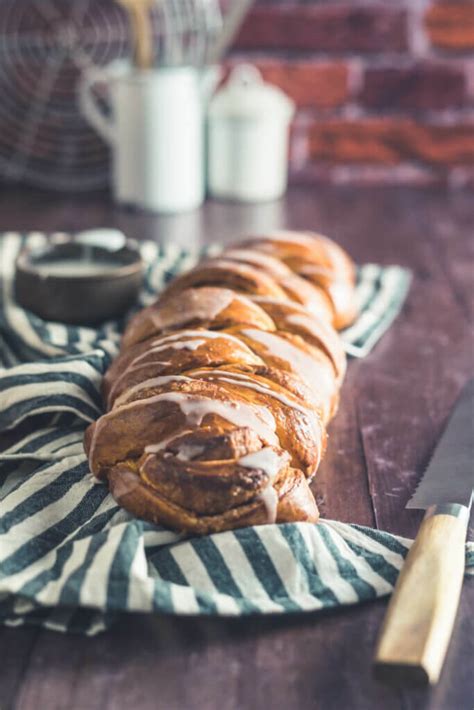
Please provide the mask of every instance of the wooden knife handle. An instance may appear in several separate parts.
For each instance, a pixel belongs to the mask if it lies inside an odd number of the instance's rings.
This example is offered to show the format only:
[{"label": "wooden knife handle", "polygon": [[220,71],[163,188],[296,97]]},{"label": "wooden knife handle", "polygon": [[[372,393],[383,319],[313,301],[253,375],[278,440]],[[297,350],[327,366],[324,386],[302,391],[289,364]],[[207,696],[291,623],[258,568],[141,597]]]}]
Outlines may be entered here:
[{"label": "wooden knife handle", "polygon": [[435,684],[438,680],[451,635],[460,596],[465,565],[465,543],[469,511],[463,506],[438,506],[429,511],[409,552],[393,593],[379,640],[375,658],[375,671],[377,676],[384,680],[410,683]]}]

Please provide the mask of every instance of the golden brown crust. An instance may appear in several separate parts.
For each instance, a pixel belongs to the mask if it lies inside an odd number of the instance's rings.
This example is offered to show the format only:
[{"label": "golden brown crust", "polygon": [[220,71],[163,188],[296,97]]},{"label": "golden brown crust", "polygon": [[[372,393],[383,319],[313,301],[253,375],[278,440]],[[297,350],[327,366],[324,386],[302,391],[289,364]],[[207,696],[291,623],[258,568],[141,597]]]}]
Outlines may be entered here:
[{"label": "golden brown crust", "polygon": [[[151,488],[129,468],[117,466],[110,473],[108,478],[110,491],[120,505],[136,516],[176,530],[203,535],[253,525],[260,525],[275,521],[269,519],[268,511],[262,499],[256,498],[247,503],[228,508],[224,513],[217,514],[199,515],[193,511],[175,504],[164,496],[159,489]],[[277,522],[291,522],[298,521],[317,522],[319,514],[314,498],[309,488],[307,481],[300,471],[291,468],[288,476],[275,484],[275,489],[278,497],[277,510]]]},{"label": "golden brown crust", "polygon": [[272,321],[257,305],[243,295],[227,288],[210,286],[206,287],[185,289],[181,291],[179,299],[170,298],[172,291],[168,288],[154,304],[138,313],[129,323],[122,339],[122,351],[132,345],[160,334],[187,328],[221,329],[238,324],[249,324],[265,328],[272,328]]},{"label": "golden brown crust", "polygon": [[121,351],[104,377],[103,394],[108,411],[88,428],[84,441],[92,472],[108,482],[112,494],[120,504],[135,515],[176,529],[199,534],[276,521],[317,520],[318,511],[308,483],[318,466],[326,446],[326,424],[335,413],[346,363],[341,343],[333,324],[348,323],[353,315],[354,266],[342,249],[323,237],[297,233],[280,233],[249,240],[199,265],[170,284],[156,303],[137,314],[130,322],[123,337]]},{"label": "golden brown crust", "polygon": [[339,330],[351,324],[356,316],[356,308],[353,291],[355,280],[355,266],[346,253],[333,241],[322,235],[310,232],[278,232],[273,234],[251,238],[243,244],[247,246],[277,258],[283,262],[294,272],[309,282],[323,293],[329,301],[332,312],[332,319],[334,327]]}]

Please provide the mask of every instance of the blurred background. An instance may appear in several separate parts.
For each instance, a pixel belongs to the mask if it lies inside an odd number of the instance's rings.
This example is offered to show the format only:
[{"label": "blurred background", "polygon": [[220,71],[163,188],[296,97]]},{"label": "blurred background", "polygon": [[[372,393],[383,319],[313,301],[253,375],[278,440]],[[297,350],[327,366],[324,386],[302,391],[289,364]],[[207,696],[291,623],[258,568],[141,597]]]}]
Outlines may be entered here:
[{"label": "blurred background", "polygon": [[[298,1],[256,0],[223,62],[227,69],[242,59],[258,65],[265,79],[283,89],[296,103],[297,111],[290,131],[290,178],[293,183],[443,185],[474,188],[474,3],[457,0],[346,1],[338,0]],[[112,0],[0,0],[0,184],[27,184],[67,191],[85,191],[105,187],[109,180],[109,149],[78,111],[77,83],[83,69],[129,55],[129,28],[124,8]],[[181,22],[190,4],[174,0],[166,17],[157,14],[154,33],[168,32]]]}]

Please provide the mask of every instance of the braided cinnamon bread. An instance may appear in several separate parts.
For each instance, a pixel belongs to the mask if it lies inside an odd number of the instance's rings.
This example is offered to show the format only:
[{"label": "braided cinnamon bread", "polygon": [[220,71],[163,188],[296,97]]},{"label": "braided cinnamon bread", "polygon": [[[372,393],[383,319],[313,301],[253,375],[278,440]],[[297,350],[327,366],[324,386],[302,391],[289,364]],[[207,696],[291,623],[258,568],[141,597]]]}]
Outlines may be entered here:
[{"label": "braided cinnamon bread", "polygon": [[324,236],[307,233],[281,232],[244,241],[224,251],[220,256],[207,259],[173,281],[154,304],[133,317],[124,333],[121,351],[104,377],[103,392],[107,412],[86,431],[85,446],[93,474],[107,482],[116,501],[135,515],[176,529],[201,534],[268,522],[317,521],[318,511],[308,483],[317,469],[326,445],[326,425],[335,412],[347,362],[336,330],[354,320],[354,265],[343,250]]}]

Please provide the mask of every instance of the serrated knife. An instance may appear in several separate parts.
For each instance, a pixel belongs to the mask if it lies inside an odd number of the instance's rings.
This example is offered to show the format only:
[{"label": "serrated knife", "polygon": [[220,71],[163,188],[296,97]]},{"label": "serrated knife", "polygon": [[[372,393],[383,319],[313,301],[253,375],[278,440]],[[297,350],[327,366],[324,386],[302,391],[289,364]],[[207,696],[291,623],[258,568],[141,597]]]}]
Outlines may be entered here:
[{"label": "serrated knife", "polygon": [[375,656],[376,675],[386,680],[435,684],[439,677],[451,635],[460,597],[465,564],[465,542],[474,484],[474,378],[464,388],[419,485],[406,507],[425,509],[426,514],[417,536],[407,556],[388,608]]}]

